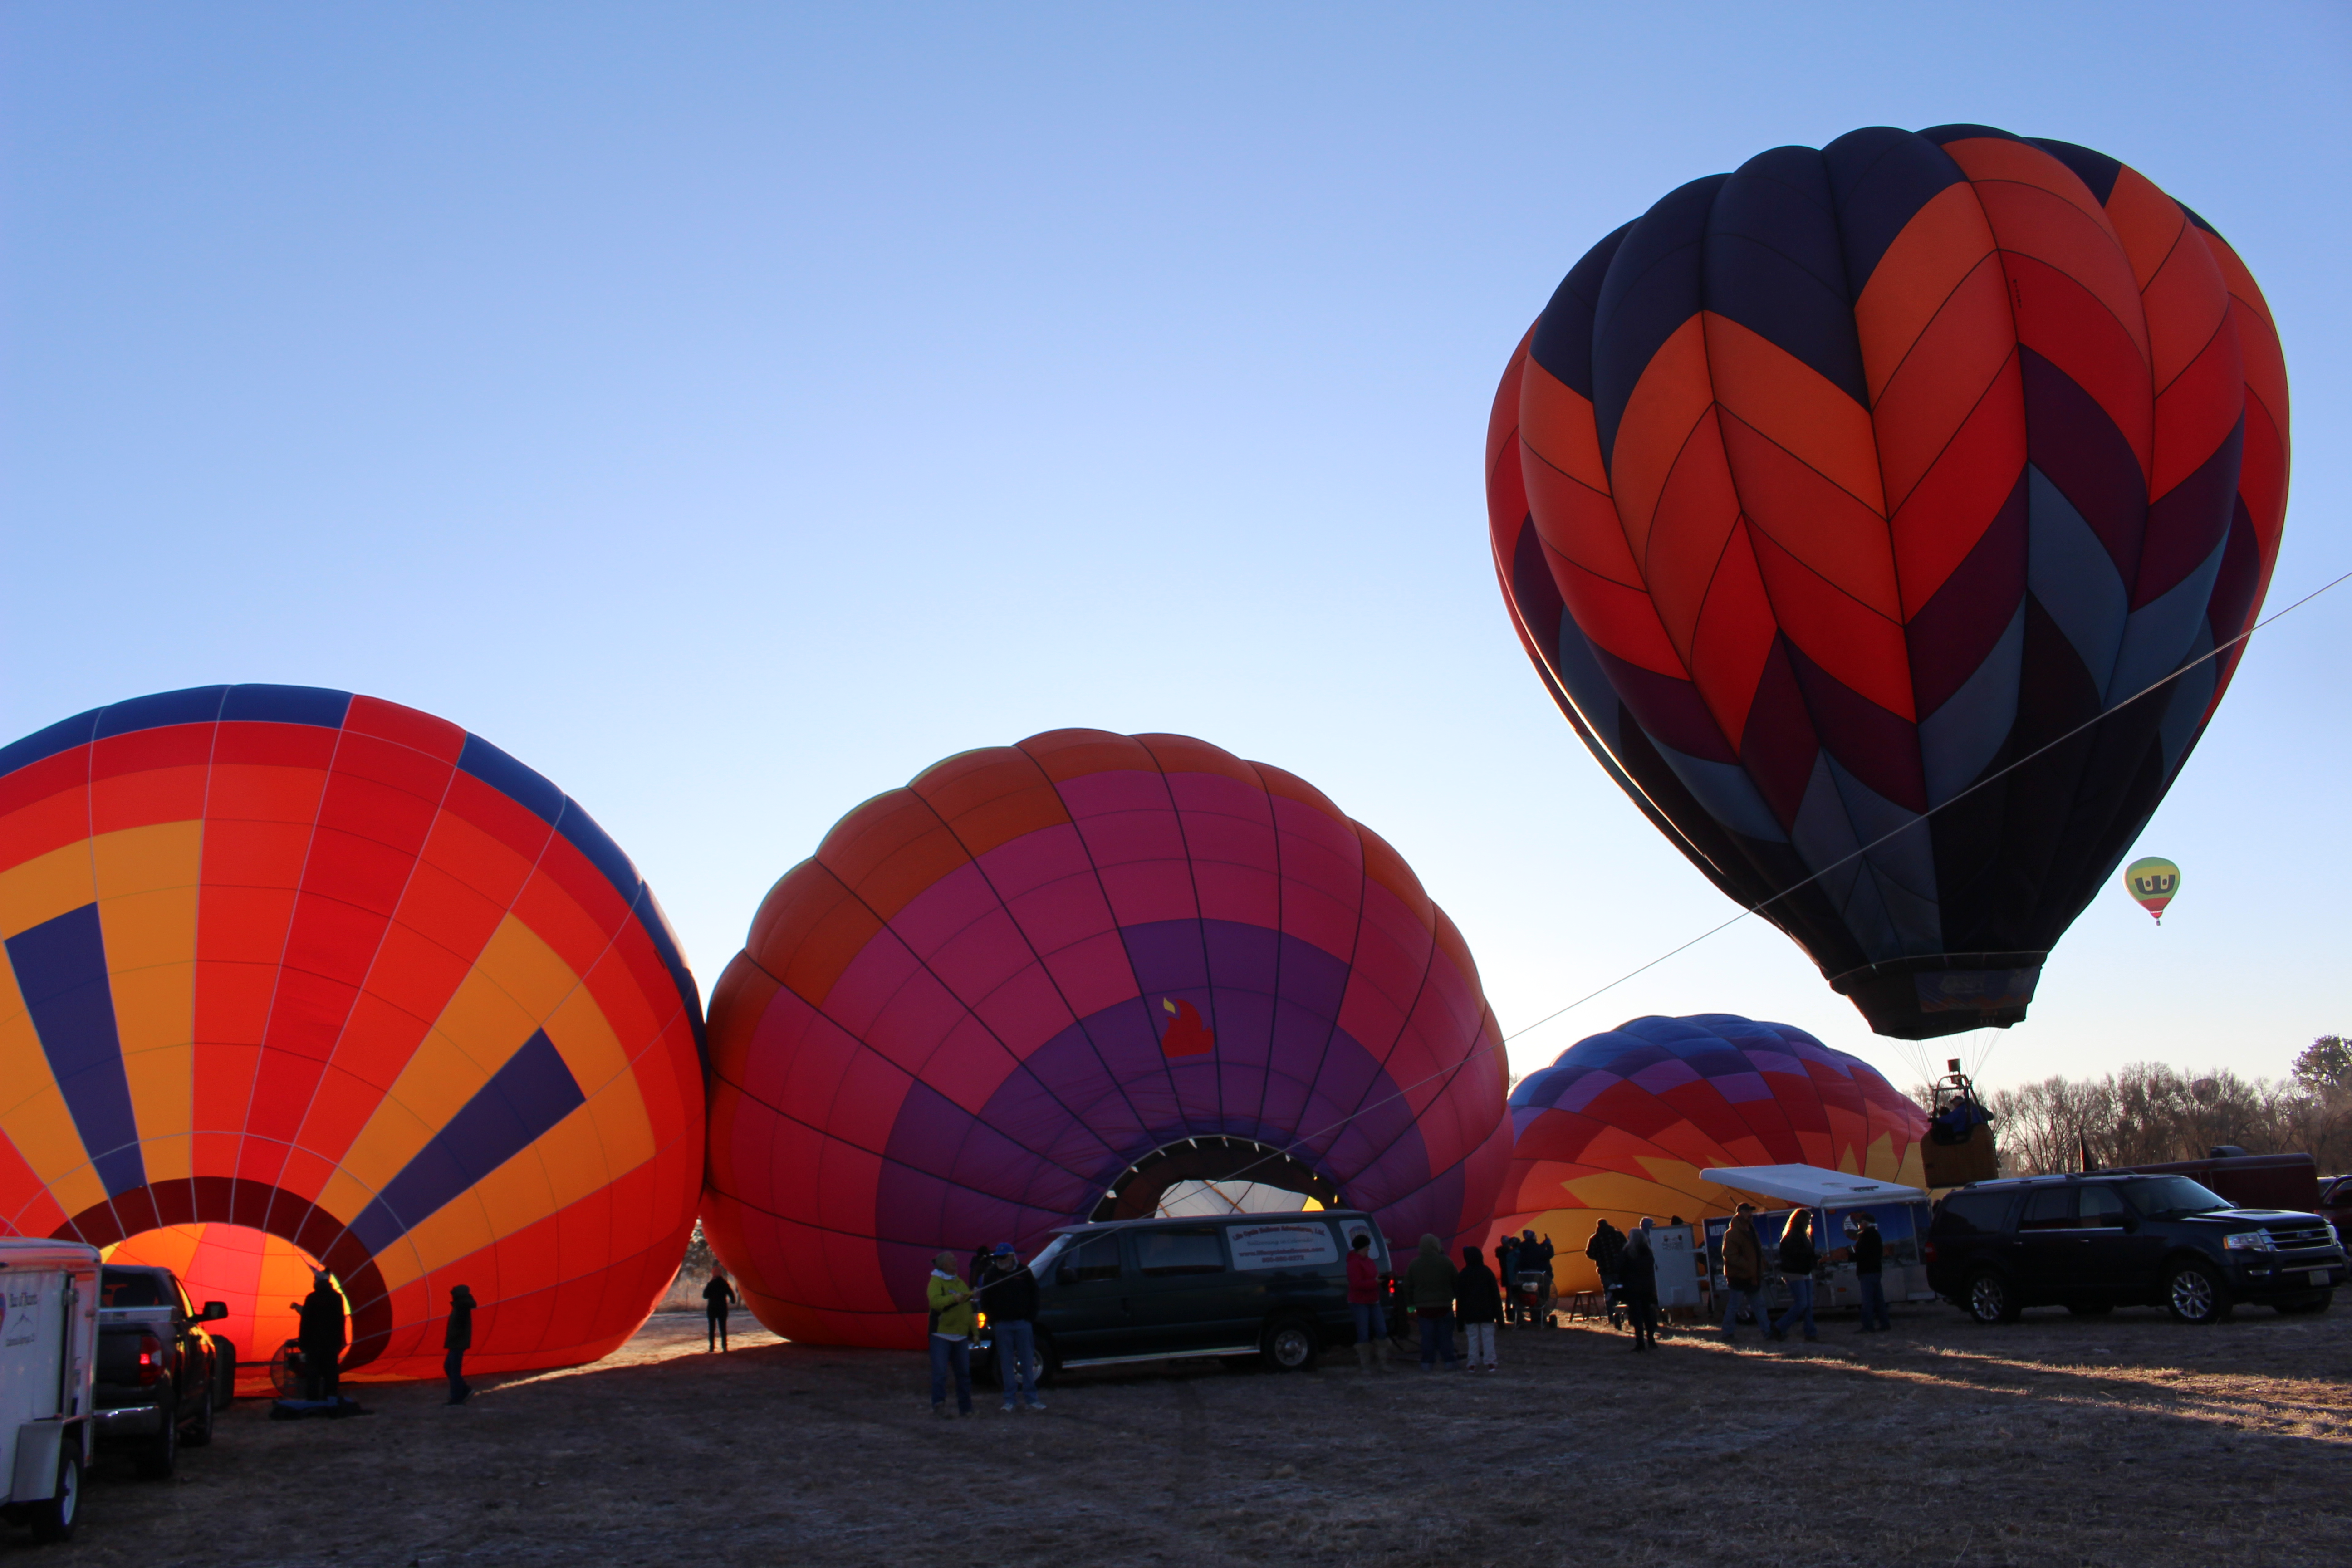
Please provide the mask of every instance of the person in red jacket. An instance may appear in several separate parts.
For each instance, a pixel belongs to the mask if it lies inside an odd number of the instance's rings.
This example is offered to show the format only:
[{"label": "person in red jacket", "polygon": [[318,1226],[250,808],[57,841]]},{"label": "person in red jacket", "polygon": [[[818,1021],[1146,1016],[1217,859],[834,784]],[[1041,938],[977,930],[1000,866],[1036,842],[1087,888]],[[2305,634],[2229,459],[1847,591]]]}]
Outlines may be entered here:
[{"label": "person in red jacket", "polygon": [[1356,1349],[1360,1371],[1369,1372],[1386,1365],[1386,1315],[1381,1273],[1372,1255],[1370,1233],[1360,1232],[1353,1239],[1346,1265],[1348,1299],[1356,1331]]}]

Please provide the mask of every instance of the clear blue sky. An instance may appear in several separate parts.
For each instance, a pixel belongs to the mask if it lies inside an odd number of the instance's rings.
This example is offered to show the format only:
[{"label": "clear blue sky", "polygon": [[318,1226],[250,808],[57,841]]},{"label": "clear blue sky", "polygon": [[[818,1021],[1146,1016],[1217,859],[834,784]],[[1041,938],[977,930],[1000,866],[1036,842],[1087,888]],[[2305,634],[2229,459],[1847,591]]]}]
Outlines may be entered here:
[{"label": "clear blue sky", "polygon": [[[2295,397],[2295,482],[2273,607],[2352,566],[2346,519],[2352,15],[2337,5],[1854,6],[1500,7],[83,5],[15,3],[0,11],[0,523],[7,542],[0,739],[145,690],[236,679],[335,685],[418,705],[484,734],[555,779],[601,819],[653,879],[707,986],[766,888],[846,809],[948,753],[1063,725],[1188,731],[1302,773],[1394,842],[1466,932],[1507,1030],[1682,942],[1731,910],[1609,784],[1552,708],[1509,631],[1485,547],[1480,450],[1491,388],[1516,338],[1582,250],[1673,186],[1780,142],[1820,143],[1855,126],[1977,121],[2086,143],[2128,161],[2214,222],[2263,282],[2284,333]],[[2276,1075],[2315,1033],[2352,1028],[2346,856],[2352,584],[2258,637],[2219,719],[2141,844],[2184,865],[2186,889],[2161,931],[2115,889],[2058,948],[2033,1012],[1985,1058],[1993,1081],[2155,1058]],[[1786,939],[1750,921],[1515,1043],[1517,1071],[1630,1015],[1726,1010],[1794,1022],[1906,1078],[1908,1049],[1874,1038]]]}]

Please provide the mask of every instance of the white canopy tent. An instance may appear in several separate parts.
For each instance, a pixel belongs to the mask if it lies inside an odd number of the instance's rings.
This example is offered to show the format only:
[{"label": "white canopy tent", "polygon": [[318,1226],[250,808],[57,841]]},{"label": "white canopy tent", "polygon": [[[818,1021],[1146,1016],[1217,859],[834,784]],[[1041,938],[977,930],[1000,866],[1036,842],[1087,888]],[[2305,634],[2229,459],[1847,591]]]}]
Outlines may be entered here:
[{"label": "white canopy tent", "polygon": [[1709,1168],[1701,1172],[1702,1180],[1791,1205],[1843,1207],[1869,1204],[1927,1200],[1927,1194],[1921,1189],[1803,1164],[1776,1164],[1748,1167]]}]

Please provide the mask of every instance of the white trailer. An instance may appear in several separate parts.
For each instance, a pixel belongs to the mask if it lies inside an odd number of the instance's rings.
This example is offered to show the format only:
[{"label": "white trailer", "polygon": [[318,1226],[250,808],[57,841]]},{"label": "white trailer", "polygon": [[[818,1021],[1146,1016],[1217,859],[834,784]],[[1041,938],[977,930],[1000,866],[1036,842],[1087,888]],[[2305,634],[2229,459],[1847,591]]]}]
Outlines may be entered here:
[{"label": "white trailer", "polygon": [[0,1516],[31,1525],[37,1541],[70,1540],[92,1442],[93,1381],[96,1369],[100,1257],[97,1249],[82,1244],[0,1236],[0,1478],[10,1485]]}]

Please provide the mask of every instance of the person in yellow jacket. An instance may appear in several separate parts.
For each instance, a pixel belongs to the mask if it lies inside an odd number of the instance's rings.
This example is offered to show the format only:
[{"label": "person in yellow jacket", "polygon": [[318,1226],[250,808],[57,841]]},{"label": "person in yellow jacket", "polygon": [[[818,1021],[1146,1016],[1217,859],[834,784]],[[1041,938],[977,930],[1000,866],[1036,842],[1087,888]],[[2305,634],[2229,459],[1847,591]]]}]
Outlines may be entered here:
[{"label": "person in yellow jacket", "polygon": [[973,1415],[970,1366],[971,1338],[975,1325],[971,1286],[959,1275],[957,1256],[943,1250],[936,1255],[926,1289],[929,1310],[931,1405],[935,1415],[946,1416],[945,1397],[949,1371],[952,1368],[960,1416]]}]

